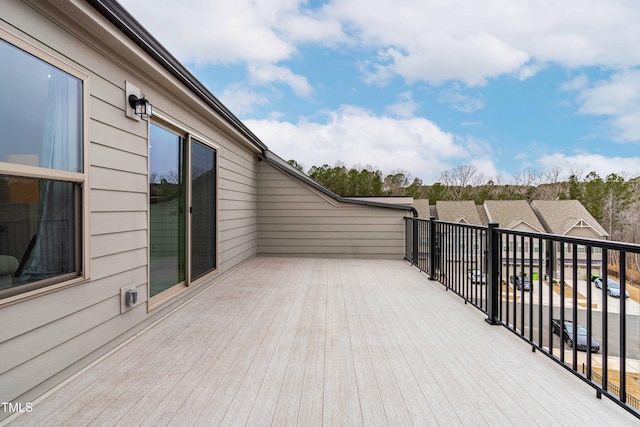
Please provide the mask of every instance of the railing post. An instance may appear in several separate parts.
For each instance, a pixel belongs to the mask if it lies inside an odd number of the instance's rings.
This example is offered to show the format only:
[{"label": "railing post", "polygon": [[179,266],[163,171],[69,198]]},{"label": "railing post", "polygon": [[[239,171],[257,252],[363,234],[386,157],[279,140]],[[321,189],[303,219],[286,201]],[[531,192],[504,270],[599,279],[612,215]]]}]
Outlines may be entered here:
[{"label": "railing post", "polygon": [[488,269],[487,292],[487,312],[488,316],[486,320],[489,324],[496,325],[500,324],[499,316],[499,312],[500,283],[501,279],[499,276],[499,265],[501,257],[501,249],[499,243],[499,235],[497,231],[499,224],[493,222],[488,224],[487,238],[488,254]]},{"label": "railing post", "polygon": [[418,227],[420,226],[420,222],[415,218],[411,218],[411,224],[413,224],[413,229],[411,230],[412,238],[412,248],[413,256],[411,257],[413,260],[413,265],[419,266],[420,256],[420,239],[418,235]]},{"label": "railing post", "polygon": [[430,263],[429,278],[431,280],[436,280],[437,256],[437,246],[436,241],[437,237],[436,228],[435,217],[431,216],[429,223],[429,265]]}]

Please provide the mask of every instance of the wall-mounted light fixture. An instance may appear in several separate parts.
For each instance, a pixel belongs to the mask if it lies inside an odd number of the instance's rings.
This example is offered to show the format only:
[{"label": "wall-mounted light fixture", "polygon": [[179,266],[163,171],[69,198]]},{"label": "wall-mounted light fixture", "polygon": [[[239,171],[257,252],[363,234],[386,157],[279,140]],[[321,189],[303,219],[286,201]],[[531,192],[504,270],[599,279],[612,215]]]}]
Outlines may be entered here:
[{"label": "wall-mounted light fixture", "polygon": [[142,94],[142,98],[139,98],[138,96],[131,94],[128,98],[130,106],[135,109],[135,114],[142,118],[142,119],[146,118],[151,117],[152,113],[152,106],[148,100]]}]

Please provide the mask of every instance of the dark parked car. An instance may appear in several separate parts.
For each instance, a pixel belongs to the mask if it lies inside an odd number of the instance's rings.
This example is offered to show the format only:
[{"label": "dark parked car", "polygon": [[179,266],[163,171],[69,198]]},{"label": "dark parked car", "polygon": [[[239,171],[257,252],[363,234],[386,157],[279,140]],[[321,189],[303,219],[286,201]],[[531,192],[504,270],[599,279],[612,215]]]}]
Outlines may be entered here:
[{"label": "dark parked car", "polygon": [[[620,298],[621,290],[620,283],[613,279],[607,277],[607,293],[613,297]],[[602,289],[603,285],[603,281],[600,277],[596,277],[593,281],[598,289]],[[625,297],[629,299],[630,295],[629,292],[625,290]]]},{"label": "dark parked car", "polygon": [[[579,322],[577,325],[577,349],[583,351],[587,351],[587,331]],[[569,347],[573,347],[573,322],[565,320],[563,329],[562,338],[567,344]],[[553,333],[560,336],[560,319],[552,319],[552,327]],[[591,343],[590,347],[592,352],[599,352],[600,346],[597,340],[593,337],[591,337]]]},{"label": "dark parked car", "polygon": [[515,286],[518,290],[523,289],[526,291],[530,291],[533,287],[530,280],[528,276],[516,276],[512,275],[511,277],[510,275],[510,283],[515,285]]}]

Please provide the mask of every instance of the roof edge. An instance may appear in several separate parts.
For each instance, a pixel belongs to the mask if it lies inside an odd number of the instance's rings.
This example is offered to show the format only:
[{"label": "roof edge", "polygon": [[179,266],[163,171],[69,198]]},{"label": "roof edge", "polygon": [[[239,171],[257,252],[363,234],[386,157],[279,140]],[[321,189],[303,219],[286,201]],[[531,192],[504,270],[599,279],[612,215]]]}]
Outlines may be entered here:
[{"label": "roof edge", "polygon": [[[567,229],[563,234],[566,235],[577,226],[581,222],[587,225],[589,229],[593,230],[596,234],[604,238],[610,237],[609,233],[604,230],[605,234],[602,233],[588,221],[583,218],[580,218]],[[584,227],[578,227],[581,228],[586,228]]]},{"label": "roof edge", "polygon": [[340,196],[321,185],[302,172],[290,165],[271,151],[265,150],[261,158],[267,163],[286,173],[290,176],[312,187],[327,196],[339,202],[343,203],[361,205],[376,207],[388,208],[413,212],[413,217],[418,218],[418,212],[415,206],[391,204],[362,200],[353,199]]},{"label": "roof edge", "polygon": [[541,231],[539,228],[532,225],[527,221],[525,220],[515,219],[517,220],[512,221],[507,227],[511,229],[516,226],[521,225],[519,224],[524,224],[536,232],[540,233],[544,233],[548,232],[543,228]]},{"label": "roof edge", "polygon": [[88,4],[115,26],[166,70],[199,97],[219,114],[234,128],[261,150],[266,150],[267,146],[243,123],[226,107],[184,66],[145,29],[124,7],[114,0],[86,0]]}]

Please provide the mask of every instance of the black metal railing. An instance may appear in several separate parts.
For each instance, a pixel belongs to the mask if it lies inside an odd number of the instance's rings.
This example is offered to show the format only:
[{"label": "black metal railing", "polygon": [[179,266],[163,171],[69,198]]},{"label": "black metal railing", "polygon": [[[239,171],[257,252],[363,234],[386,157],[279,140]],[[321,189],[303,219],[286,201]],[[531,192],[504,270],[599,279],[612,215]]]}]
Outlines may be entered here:
[{"label": "black metal railing", "polygon": [[[531,344],[533,351],[541,351],[595,388],[597,397],[606,396],[640,418],[640,410],[637,406],[640,391],[640,302],[638,289],[632,286],[631,275],[639,273],[629,267],[630,263],[640,265],[640,245],[500,228],[497,223],[481,226],[415,218],[406,218],[406,259],[450,290],[487,314],[487,323],[502,325]],[[614,279],[609,271],[619,272]]]}]

